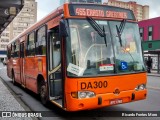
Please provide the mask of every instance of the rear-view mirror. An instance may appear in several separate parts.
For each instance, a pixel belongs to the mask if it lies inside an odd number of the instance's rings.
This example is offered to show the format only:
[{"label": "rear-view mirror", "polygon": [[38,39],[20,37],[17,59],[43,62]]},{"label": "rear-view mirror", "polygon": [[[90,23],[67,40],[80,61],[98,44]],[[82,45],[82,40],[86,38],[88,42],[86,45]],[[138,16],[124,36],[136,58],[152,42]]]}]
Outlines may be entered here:
[{"label": "rear-view mirror", "polygon": [[59,32],[61,37],[67,37],[68,35],[67,29],[67,25],[65,24],[67,24],[65,20],[61,20],[60,23],[59,28]]}]

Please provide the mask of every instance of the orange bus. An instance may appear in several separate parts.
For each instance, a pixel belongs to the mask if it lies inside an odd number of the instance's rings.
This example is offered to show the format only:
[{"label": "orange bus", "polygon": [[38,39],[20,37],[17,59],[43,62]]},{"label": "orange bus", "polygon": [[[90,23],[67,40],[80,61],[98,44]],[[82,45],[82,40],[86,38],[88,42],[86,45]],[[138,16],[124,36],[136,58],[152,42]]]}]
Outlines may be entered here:
[{"label": "orange bus", "polygon": [[53,103],[67,111],[75,111],[98,108],[145,99],[147,95],[146,82],[146,69],[144,63],[142,52],[141,43],[137,22],[133,13],[131,10],[99,4],[89,4],[65,3],[43,19],[29,28],[9,43],[7,47],[8,51],[7,56],[8,56],[7,71],[8,76],[12,79],[14,84],[19,83],[24,87],[40,95],[41,101],[44,105],[49,101]]}]

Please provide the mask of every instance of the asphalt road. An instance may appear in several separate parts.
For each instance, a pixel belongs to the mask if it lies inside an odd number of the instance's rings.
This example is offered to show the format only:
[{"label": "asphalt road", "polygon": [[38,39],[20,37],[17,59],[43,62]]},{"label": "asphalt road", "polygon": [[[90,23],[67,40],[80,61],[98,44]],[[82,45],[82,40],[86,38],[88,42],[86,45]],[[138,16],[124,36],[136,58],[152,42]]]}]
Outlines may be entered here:
[{"label": "asphalt road", "polygon": [[[48,108],[43,106],[40,102],[39,99],[39,97],[33,93],[25,89],[20,86],[14,86],[11,81],[12,80],[8,78],[6,74],[6,67],[0,64],[0,76],[4,81],[7,86],[12,90],[13,90],[17,98],[18,98],[33,111],[48,111],[46,114],[52,115],[52,117],[48,117],[40,118],[38,119],[44,120],[48,120],[52,119],[57,120],[70,120],[74,119],[93,120],[99,119],[97,120],[116,119],[118,120],[123,119],[123,120],[126,119],[126,120],[130,119],[130,120],[134,119],[139,120],[137,119],[143,120],[141,119],[148,120],[152,119],[155,120],[159,120],[159,118],[155,117],[112,117],[109,115],[114,116],[112,115],[117,113],[115,112],[110,113],[109,110],[110,111],[135,111],[160,111],[160,100],[159,102],[160,96],[160,81],[159,77],[149,76],[148,79],[148,95],[146,100],[143,100],[135,102],[118,105],[103,108],[94,110],[87,111],[75,112],[71,113],[65,112],[54,105],[52,104],[50,104]],[[73,116],[74,114],[74,117],[70,117]]]}]

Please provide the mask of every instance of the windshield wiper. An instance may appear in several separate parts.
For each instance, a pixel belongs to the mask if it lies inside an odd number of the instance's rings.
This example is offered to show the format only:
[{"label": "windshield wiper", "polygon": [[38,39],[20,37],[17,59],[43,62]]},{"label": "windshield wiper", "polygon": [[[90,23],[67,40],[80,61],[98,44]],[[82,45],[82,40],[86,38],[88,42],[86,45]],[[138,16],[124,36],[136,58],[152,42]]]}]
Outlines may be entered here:
[{"label": "windshield wiper", "polygon": [[86,17],[88,21],[95,30],[95,32],[96,30],[98,34],[102,37],[104,37],[104,40],[107,48],[107,42],[106,38],[105,27],[103,25],[103,29],[101,28],[99,24],[97,24],[95,20],[91,17],[87,17],[89,16]]},{"label": "windshield wiper", "polygon": [[122,41],[121,36],[124,29],[126,23],[126,19],[123,19],[121,22],[119,28],[116,24],[116,28],[119,40],[119,41],[122,48]]}]

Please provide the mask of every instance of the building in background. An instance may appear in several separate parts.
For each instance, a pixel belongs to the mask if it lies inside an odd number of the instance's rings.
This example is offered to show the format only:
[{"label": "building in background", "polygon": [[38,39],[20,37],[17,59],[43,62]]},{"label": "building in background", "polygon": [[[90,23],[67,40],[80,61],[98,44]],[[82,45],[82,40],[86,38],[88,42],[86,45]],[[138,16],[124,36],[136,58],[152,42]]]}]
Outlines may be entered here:
[{"label": "building in background", "polygon": [[144,52],[144,55],[147,60],[148,56],[151,56],[153,62],[152,65],[152,69],[158,71],[156,72],[160,73],[160,17],[155,17],[157,18],[154,18],[146,20],[141,21],[138,23],[139,27],[140,35],[142,40],[142,44]]},{"label": "building in background", "polygon": [[143,5],[145,6],[138,4],[134,1],[125,2],[116,0],[108,0],[108,3],[103,3],[109,5],[110,6],[114,6],[124,8],[129,9],[133,11],[137,20],[139,21],[149,19],[149,6],[147,5]]},{"label": "building in background", "polygon": [[149,19],[147,20],[139,21],[138,23],[140,30],[140,34],[143,41],[153,41],[160,40],[160,17],[156,17],[156,18]]},{"label": "building in background", "polygon": [[6,53],[6,49],[7,49],[6,47],[9,41],[11,40],[25,30],[32,25],[37,21],[37,2],[34,1],[36,0],[25,0],[24,2],[24,6],[20,13],[17,16],[9,25],[2,33],[0,37],[0,49],[1,53],[2,53],[4,54],[0,54],[0,57],[4,57]]}]

